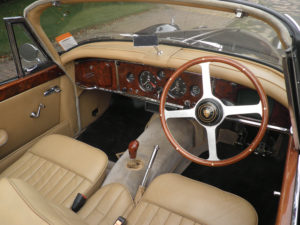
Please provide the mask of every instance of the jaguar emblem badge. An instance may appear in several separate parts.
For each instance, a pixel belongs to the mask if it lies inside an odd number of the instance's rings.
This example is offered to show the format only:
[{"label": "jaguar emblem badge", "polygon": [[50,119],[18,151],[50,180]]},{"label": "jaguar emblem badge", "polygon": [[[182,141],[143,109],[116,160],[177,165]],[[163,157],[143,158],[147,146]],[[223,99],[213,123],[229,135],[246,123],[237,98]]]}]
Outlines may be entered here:
[{"label": "jaguar emblem badge", "polygon": [[200,122],[206,125],[212,126],[218,123],[222,117],[222,110],[218,102],[209,99],[209,100],[204,101],[198,105],[197,112],[197,117]]},{"label": "jaguar emblem badge", "polygon": [[212,110],[211,109],[207,107],[208,108],[204,108],[203,113],[203,114],[205,118],[209,118],[211,116],[212,112]]}]

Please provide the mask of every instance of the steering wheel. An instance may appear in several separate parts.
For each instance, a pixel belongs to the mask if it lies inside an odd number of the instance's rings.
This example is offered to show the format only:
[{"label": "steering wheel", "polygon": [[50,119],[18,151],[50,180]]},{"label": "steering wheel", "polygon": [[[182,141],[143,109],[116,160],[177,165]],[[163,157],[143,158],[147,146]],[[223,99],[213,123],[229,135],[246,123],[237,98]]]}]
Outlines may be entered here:
[{"label": "steering wheel", "polygon": [[[163,90],[160,101],[160,118],[163,129],[169,141],[178,152],[188,159],[196,163],[208,166],[223,166],[232,164],[241,160],[254,151],[262,139],[267,128],[268,120],[268,104],[266,95],[259,81],[251,71],[241,64],[231,59],[214,56],[208,56],[199,58],[189,61],[178,68],[171,76],[167,82]],[[210,78],[210,63],[213,62],[224,63],[237,69],[247,76],[255,88],[258,93],[260,100],[259,104],[251,105],[227,106],[219,99],[213,95]],[[240,153],[230,158],[220,160],[217,155],[216,140],[216,129],[223,121],[227,116],[236,115],[240,115],[242,114],[259,114],[262,119],[260,128],[256,136],[250,145]],[[165,109],[165,106],[168,92],[173,82],[187,69],[197,64],[201,65],[202,72],[202,79],[203,95],[193,108],[188,109],[170,110]],[[171,118],[193,118],[202,126],[206,129],[209,155],[208,159],[201,158],[190,153],[178,144],[169,129],[166,121]]]}]

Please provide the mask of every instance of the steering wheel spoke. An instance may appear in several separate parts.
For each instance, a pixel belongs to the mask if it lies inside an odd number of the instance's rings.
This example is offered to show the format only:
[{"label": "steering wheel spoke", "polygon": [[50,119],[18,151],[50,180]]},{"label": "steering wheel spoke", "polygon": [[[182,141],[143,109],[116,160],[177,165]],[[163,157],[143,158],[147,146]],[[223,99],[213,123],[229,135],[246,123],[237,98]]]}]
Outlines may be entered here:
[{"label": "steering wheel spoke", "polygon": [[260,114],[258,115],[262,116],[262,106],[261,101],[257,104],[253,105],[249,105],[233,106],[223,106],[224,114],[225,118],[227,116],[235,115],[252,114]]},{"label": "steering wheel spoke", "polygon": [[203,93],[203,97],[201,98],[208,98],[212,96],[212,92],[210,76],[210,63],[208,62],[204,63],[201,63],[200,65],[202,69],[202,81]]},{"label": "steering wheel spoke", "polygon": [[195,109],[193,108],[189,109],[177,110],[168,110],[166,108],[164,112],[166,120],[172,118],[195,118]]},{"label": "steering wheel spoke", "polygon": [[216,127],[208,127],[206,126],[205,128],[207,133],[207,137],[208,145],[209,156],[208,160],[211,161],[219,161],[219,159],[217,155],[217,151],[216,138]]}]

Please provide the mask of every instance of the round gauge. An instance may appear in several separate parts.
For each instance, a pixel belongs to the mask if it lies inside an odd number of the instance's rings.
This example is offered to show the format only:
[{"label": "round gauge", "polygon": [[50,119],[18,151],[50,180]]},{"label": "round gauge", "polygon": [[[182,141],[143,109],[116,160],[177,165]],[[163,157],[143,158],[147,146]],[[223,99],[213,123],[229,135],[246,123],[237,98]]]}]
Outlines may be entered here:
[{"label": "round gauge", "polygon": [[196,96],[200,94],[200,90],[201,91],[199,86],[195,85],[194,84],[191,88],[190,93],[191,91],[191,95],[195,97]]},{"label": "round gauge", "polygon": [[168,93],[169,96],[176,99],[176,98],[180,98],[180,97],[184,96],[184,93],[185,95],[187,89],[186,86],[185,82],[180,78],[177,78],[172,85]]},{"label": "round gauge", "polygon": [[126,78],[129,83],[132,83],[135,79],[135,77],[133,73],[128,73]]},{"label": "round gauge", "polygon": [[139,78],[139,82],[141,89],[147,92],[149,92],[153,91],[156,87],[156,82],[157,84],[155,77],[151,72],[147,71],[143,71],[140,75]]},{"label": "round gauge", "polygon": [[166,75],[164,71],[162,70],[158,72],[157,75],[158,79],[160,80],[164,79]]}]

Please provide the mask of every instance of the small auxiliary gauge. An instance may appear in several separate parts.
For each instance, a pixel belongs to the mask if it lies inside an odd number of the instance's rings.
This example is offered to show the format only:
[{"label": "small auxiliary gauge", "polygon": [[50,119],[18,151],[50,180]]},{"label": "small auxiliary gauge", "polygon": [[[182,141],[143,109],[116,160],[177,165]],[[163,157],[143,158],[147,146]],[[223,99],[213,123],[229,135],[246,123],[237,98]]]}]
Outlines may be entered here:
[{"label": "small auxiliary gauge", "polygon": [[126,78],[129,83],[132,83],[135,79],[135,77],[133,73],[128,73]]},{"label": "small auxiliary gauge", "polygon": [[186,86],[185,82],[180,78],[177,78],[173,83],[169,90],[168,95],[173,98],[176,99],[181,98],[185,94],[187,89]]},{"label": "small auxiliary gauge", "polygon": [[200,94],[200,90],[201,91],[199,86],[195,85],[193,85],[190,90],[192,96],[194,96],[194,97]]},{"label": "small auxiliary gauge", "polygon": [[166,76],[165,72],[162,70],[158,72],[157,75],[158,79],[161,80],[165,78]]}]

